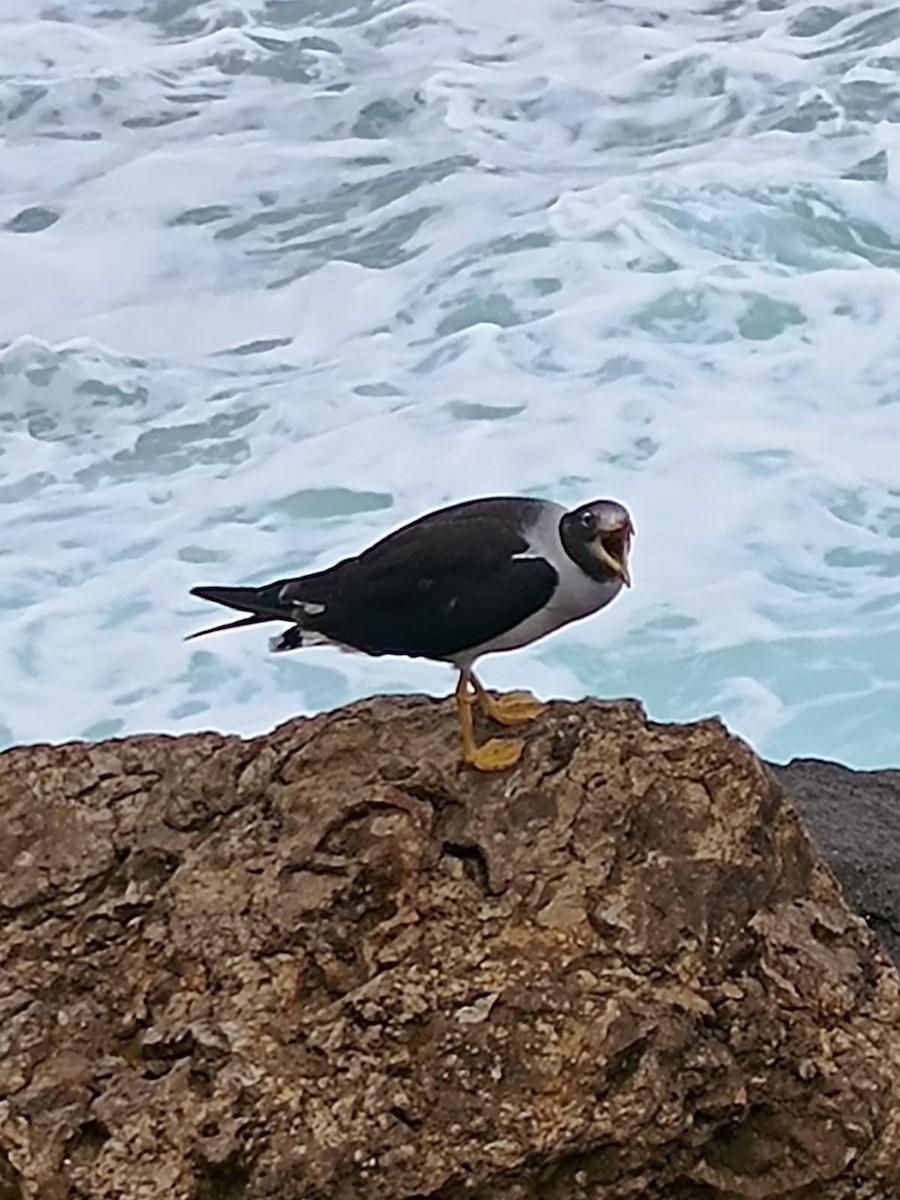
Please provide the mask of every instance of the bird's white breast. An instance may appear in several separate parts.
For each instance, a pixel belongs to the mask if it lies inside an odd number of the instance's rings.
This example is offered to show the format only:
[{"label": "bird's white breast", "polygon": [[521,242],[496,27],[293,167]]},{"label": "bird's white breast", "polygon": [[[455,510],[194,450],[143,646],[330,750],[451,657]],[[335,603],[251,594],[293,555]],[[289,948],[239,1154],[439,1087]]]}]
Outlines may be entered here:
[{"label": "bird's white breast", "polygon": [[558,575],[558,586],[545,606],[514,627],[483,644],[454,656],[453,661],[461,667],[470,665],[478,656],[486,653],[515,649],[534,641],[567,624],[599,610],[612,601],[622,588],[622,581],[616,578],[601,582],[591,579],[566,553],[559,534],[559,524],[566,511],[562,506],[548,502],[531,528],[524,533],[529,547],[518,554],[517,558],[544,558],[554,567]]}]

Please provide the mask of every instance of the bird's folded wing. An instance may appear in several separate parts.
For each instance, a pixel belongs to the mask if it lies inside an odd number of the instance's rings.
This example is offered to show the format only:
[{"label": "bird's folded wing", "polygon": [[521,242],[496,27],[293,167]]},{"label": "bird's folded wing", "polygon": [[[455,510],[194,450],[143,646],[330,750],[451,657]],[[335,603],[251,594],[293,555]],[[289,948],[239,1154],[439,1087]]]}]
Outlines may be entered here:
[{"label": "bird's folded wing", "polygon": [[495,517],[471,517],[460,521],[443,523],[440,532],[414,525],[389,536],[356,559],[346,560],[335,568],[293,582],[284,593],[285,599],[322,605],[322,611],[303,620],[304,627],[371,654],[397,654],[443,658],[484,643],[520,623],[550,600],[559,579],[553,566],[539,557],[527,557],[527,542],[509,523]]}]

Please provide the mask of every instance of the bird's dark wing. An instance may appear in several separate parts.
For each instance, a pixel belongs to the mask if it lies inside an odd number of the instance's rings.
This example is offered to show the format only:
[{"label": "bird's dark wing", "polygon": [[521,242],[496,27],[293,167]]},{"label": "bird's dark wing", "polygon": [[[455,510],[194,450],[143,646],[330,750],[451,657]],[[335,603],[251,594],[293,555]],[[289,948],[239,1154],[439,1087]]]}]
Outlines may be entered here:
[{"label": "bird's dark wing", "polygon": [[373,655],[392,654],[443,659],[483,643],[513,627],[543,606],[551,598],[559,579],[553,566],[541,558],[515,558],[528,549],[503,500],[486,506],[465,505],[419,521],[393,533],[355,559],[349,559],[328,570],[281,585],[281,602],[308,605],[308,611],[297,619],[302,628]]}]

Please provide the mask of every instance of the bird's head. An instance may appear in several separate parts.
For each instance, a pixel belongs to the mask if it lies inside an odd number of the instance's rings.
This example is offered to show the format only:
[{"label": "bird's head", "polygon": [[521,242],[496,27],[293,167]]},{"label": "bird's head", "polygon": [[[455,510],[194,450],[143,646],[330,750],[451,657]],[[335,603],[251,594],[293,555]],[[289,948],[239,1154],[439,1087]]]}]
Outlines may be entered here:
[{"label": "bird's head", "polygon": [[593,578],[618,577],[626,587],[631,585],[628,561],[631,542],[635,531],[628,511],[619,503],[605,498],[587,503],[565,514],[560,522],[560,534],[567,554]]}]

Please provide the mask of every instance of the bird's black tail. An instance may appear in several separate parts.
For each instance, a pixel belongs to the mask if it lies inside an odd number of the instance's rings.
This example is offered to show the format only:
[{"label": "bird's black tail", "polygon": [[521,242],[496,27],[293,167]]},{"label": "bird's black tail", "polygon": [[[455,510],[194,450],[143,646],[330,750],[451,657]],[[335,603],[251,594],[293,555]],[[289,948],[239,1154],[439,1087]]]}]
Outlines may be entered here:
[{"label": "bird's black tail", "polygon": [[290,614],[275,606],[271,588],[200,586],[191,589],[191,594],[237,610],[250,613],[250,616],[198,631],[187,636],[185,641],[211,633],[277,620],[291,620]]},{"label": "bird's black tail", "polygon": [[253,613],[258,615],[262,609],[270,610],[271,605],[266,603],[264,593],[269,589],[248,587],[208,586],[199,586],[191,589],[192,595],[241,611]]}]

